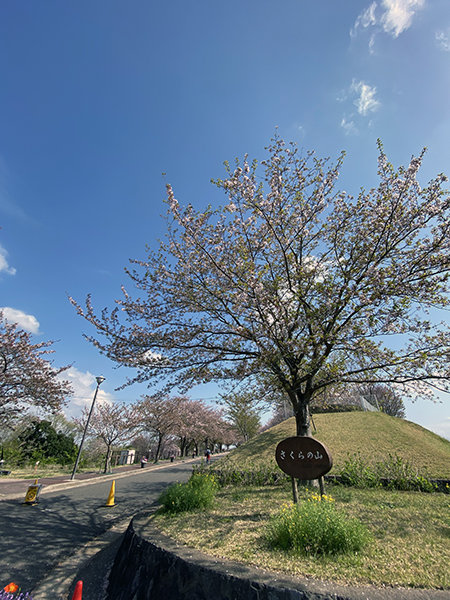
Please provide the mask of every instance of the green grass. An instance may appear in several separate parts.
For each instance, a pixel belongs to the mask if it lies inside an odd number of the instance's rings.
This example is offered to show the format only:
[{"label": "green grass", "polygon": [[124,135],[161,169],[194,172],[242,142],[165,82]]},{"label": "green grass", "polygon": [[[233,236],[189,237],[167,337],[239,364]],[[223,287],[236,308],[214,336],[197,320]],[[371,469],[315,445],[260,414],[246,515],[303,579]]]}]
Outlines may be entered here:
[{"label": "green grass", "polygon": [[176,483],[167,488],[160,496],[159,501],[162,510],[169,513],[177,513],[209,508],[212,504],[218,488],[217,480],[210,474],[195,474],[185,483]]},{"label": "green grass", "polygon": [[371,584],[379,586],[393,586],[449,589],[450,544],[449,495],[393,491],[378,489],[359,489],[328,485],[326,492],[335,498],[336,510],[350,519],[356,518],[368,529],[372,540],[362,551],[335,555],[301,555],[297,552],[273,549],[268,542],[266,532],[271,520],[291,497],[290,485],[273,487],[226,487],[219,491],[212,509],[203,513],[200,520],[197,512],[173,516],[158,514],[154,518],[158,527],[177,541],[217,557],[235,560],[269,570],[305,577],[312,577],[344,584]]},{"label": "green grass", "polygon": [[[339,473],[349,456],[359,452],[371,464],[384,461],[391,455],[398,456],[415,467],[420,474],[435,478],[450,479],[450,442],[445,439],[414,423],[378,412],[349,412],[347,413],[326,413],[314,415],[314,422],[318,430],[312,435],[327,446],[333,458],[333,468],[330,473]],[[216,463],[216,467],[227,466],[237,469],[255,469],[276,466],[274,454],[276,446],[282,439],[296,434],[295,420],[292,418],[266,431],[244,444]]]},{"label": "green grass", "polygon": [[[27,479],[62,476],[68,476],[72,473],[73,465],[64,466],[48,464],[48,465],[39,466],[36,470],[33,465],[21,468],[17,467],[9,467],[5,463],[4,469],[12,472],[6,476],[2,476],[2,479]],[[77,467],[77,473],[93,473],[93,472],[101,474],[103,473],[103,465],[100,467],[91,466],[87,467]],[[120,470],[122,466],[114,467],[114,471]],[[138,466],[136,463],[136,469]]]},{"label": "green grass", "polygon": [[[449,496],[445,494],[387,490],[378,487],[367,489],[328,485],[326,491],[334,497],[336,509],[348,523],[356,519],[368,530],[371,541],[360,550],[333,555],[300,553],[294,548],[286,550],[273,548],[267,531],[282,506],[293,498],[289,481],[276,486],[246,486],[244,477],[238,486],[228,485],[220,490],[212,508],[202,514],[201,520],[195,512],[172,516],[159,514],[154,517],[159,528],[179,542],[199,549],[211,555],[235,560],[269,570],[304,577],[312,577],[344,584],[448,589],[450,585],[448,565],[450,561],[450,516]],[[422,475],[438,479],[450,479],[450,442],[413,423],[380,413],[350,412],[321,414],[313,416],[317,431],[314,435],[327,446],[333,457],[334,465],[331,473],[339,473],[348,459],[358,453],[372,468],[394,456],[403,469],[407,462]],[[276,445],[284,438],[295,435],[295,420],[290,419],[254,438],[217,462],[213,467],[231,471],[258,471],[262,476],[265,471],[279,470],[274,459]],[[308,493],[300,487],[300,495]]]}]

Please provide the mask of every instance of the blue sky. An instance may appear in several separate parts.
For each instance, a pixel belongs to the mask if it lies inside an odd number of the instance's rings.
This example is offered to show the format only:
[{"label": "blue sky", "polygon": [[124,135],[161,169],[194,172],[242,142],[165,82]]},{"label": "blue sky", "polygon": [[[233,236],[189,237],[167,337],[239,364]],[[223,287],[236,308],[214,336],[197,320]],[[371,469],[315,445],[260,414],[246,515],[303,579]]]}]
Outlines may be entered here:
[{"label": "blue sky", "polygon": [[[39,340],[56,339],[54,364],[73,364],[70,373],[76,391],[67,413],[75,414],[92,399],[96,375],[103,374],[102,397],[133,401],[146,390],[136,387],[114,392],[126,376],[83,339],[82,332],[92,333],[67,301],[68,293],[81,301],[91,292],[97,307],[109,306],[119,294],[128,258],[143,258],[146,244],[154,247],[165,231],[162,219],[165,181],[172,183],[178,200],[202,206],[216,197],[209,178],[223,175],[222,161],[247,154],[260,159],[277,126],[281,136],[317,153],[335,158],[342,149],[348,151],[340,186],[350,192],[376,183],[376,138],[381,138],[390,161],[402,165],[425,146],[429,149],[420,175],[423,183],[442,170],[450,175],[450,3],[446,0],[306,1],[230,0],[223,3],[201,0],[160,2],[76,1],[3,2],[0,15],[0,306]],[[407,418],[450,438],[450,412],[448,395],[439,405],[426,402],[407,405]],[[193,397],[214,398],[216,389],[209,386],[193,391]]]}]

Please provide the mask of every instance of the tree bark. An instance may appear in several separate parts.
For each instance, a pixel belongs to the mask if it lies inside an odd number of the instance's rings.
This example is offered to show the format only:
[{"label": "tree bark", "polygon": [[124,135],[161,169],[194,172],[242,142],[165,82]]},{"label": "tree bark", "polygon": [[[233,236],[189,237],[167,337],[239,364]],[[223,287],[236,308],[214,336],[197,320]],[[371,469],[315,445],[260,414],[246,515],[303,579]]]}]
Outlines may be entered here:
[{"label": "tree bark", "polygon": [[107,447],[107,451],[105,460],[104,471],[105,474],[109,472],[110,472],[111,449],[111,445],[108,445]]},{"label": "tree bark", "polygon": [[309,407],[309,402],[305,402],[304,400],[297,401],[297,406],[294,406],[294,411],[296,420],[296,424],[297,436],[311,436],[311,425]]}]

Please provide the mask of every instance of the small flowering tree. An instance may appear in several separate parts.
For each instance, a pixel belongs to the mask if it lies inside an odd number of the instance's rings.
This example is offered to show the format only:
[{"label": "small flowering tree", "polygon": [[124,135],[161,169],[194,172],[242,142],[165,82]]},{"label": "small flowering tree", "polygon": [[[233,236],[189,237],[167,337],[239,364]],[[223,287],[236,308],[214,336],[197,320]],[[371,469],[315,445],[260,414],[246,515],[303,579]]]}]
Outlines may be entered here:
[{"label": "small flowering tree", "polygon": [[51,347],[52,341],[32,343],[30,334],[20,329],[17,324],[8,323],[0,310],[0,425],[10,424],[23,415],[32,406],[39,408],[46,412],[56,413],[65,402],[67,396],[73,392],[69,382],[61,379],[60,374],[70,367],[53,368],[51,362],[44,357],[52,353]]},{"label": "small flowering tree", "polygon": [[[113,447],[115,445],[124,443],[130,440],[133,433],[138,428],[139,422],[138,413],[135,405],[127,405],[123,404],[98,404],[95,409],[90,422],[89,429],[90,434],[101,439],[106,446],[106,452],[104,468],[104,473],[110,472],[111,467],[111,459]],[[82,418],[75,420],[80,430],[84,429],[85,424],[88,417],[88,409],[83,409]]]},{"label": "small flowering tree", "polygon": [[115,309],[97,314],[88,296],[85,308],[73,301],[79,311],[98,331],[91,341],[113,361],[138,369],[131,381],[159,381],[188,388],[197,383],[234,379],[242,382],[261,377],[274,383],[290,399],[296,419],[298,435],[310,435],[309,403],[327,387],[345,384],[384,383],[413,388],[421,393],[434,388],[449,390],[449,330],[428,315],[429,310],[448,307],[450,256],[450,199],[442,186],[447,177],[439,175],[423,188],[416,179],[424,152],[397,170],[389,163],[379,142],[378,188],[360,191],[357,198],[335,189],[343,155],[334,165],[309,153],[301,157],[295,146],[275,137],[268,148],[268,158],[261,163],[262,171],[246,157],[233,168],[226,164],[226,177],[215,182],[228,198],[224,206],[198,211],[192,205],[181,206],[168,185],[167,239],[144,260],[133,261],[127,272],[136,294],[124,288]]},{"label": "small flowering tree", "polygon": [[144,396],[142,400],[137,404],[136,410],[141,430],[144,432],[150,432],[155,436],[156,444],[154,463],[157,463],[164,443],[170,435],[174,434],[178,426],[180,410],[185,401],[185,397],[166,397],[156,395],[152,396]]}]

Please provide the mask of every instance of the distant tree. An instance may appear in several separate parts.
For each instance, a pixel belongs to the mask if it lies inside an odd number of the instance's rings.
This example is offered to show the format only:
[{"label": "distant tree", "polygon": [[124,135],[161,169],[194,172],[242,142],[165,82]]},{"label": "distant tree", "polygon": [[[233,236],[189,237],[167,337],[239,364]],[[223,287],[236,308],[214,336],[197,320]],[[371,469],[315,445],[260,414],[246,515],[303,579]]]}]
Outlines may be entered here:
[{"label": "distant tree", "polygon": [[113,361],[137,369],[137,375],[127,383],[149,381],[187,388],[198,383],[232,379],[242,382],[260,376],[271,378],[287,394],[294,410],[298,436],[311,434],[309,404],[326,388],[340,384],[391,383],[414,388],[420,395],[437,387],[450,391],[450,339],[448,327],[427,318],[428,309],[444,309],[449,303],[450,251],[450,197],[443,187],[446,178],[442,173],[422,188],[416,180],[424,153],[412,158],[408,166],[394,170],[379,143],[378,188],[360,190],[357,198],[335,188],[344,155],[332,164],[309,153],[301,157],[296,147],[276,137],[271,143],[260,173],[256,162],[238,161],[233,169],[226,163],[226,177],[215,182],[227,197],[226,205],[201,211],[178,203],[171,186],[167,186],[167,238],[156,252],[149,251],[147,259],[132,261],[134,267],[126,270],[135,293],[124,288],[115,310],[96,312],[88,296],[85,309],[72,300],[79,313],[96,328],[98,336],[89,339]]},{"label": "distant tree", "polygon": [[152,449],[155,445],[156,439],[154,433],[140,433],[131,439],[131,445],[136,451],[136,459],[139,459],[144,456],[149,457],[151,453]]},{"label": "distant tree", "polygon": [[162,397],[158,396],[144,396],[142,400],[137,404],[136,410],[140,425],[142,431],[154,434],[156,441],[156,445],[154,458],[154,462],[157,463],[165,440],[176,431],[179,420],[180,405],[184,403],[185,397]]},{"label": "distant tree", "polygon": [[[112,451],[114,446],[129,441],[139,425],[138,414],[135,405],[115,404],[108,404],[98,404],[93,412],[89,426],[89,434],[101,439],[106,446],[106,453],[104,467],[104,473],[108,473],[111,469],[111,461]],[[84,409],[81,417],[78,421],[80,428],[84,428],[89,412],[88,409]]]},{"label": "distant tree", "polygon": [[273,408],[273,412],[271,417],[262,429],[265,430],[278,424],[294,416],[292,405],[286,400],[280,403],[276,403]]},{"label": "distant tree", "polygon": [[255,399],[252,392],[235,392],[221,395],[221,403],[224,408],[224,417],[228,420],[238,433],[244,442],[255,436],[260,429],[261,424],[259,412],[255,405]]},{"label": "distant tree", "polygon": [[72,437],[62,433],[58,433],[47,420],[33,420],[30,425],[19,434],[18,439],[21,449],[21,455],[24,462],[34,460],[51,459],[62,464],[69,464],[75,460],[77,449]]},{"label": "distant tree", "polygon": [[359,395],[372,405],[383,412],[391,416],[405,418],[405,407],[403,399],[397,392],[387,385],[381,384],[367,384],[362,386],[358,386]]},{"label": "distant tree", "polygon": [[63,433],[68,436],[73,438],[76,443],[79,432],[79,427],[74,420],[67,418],[62,412],[51,415],[48,419],[55,430],[59,433]]},{"label": "distant tree", "polygon": [[43,357],[53,352],[49,349],[53,342],[49,341],[32,344],[30,334],[20,329],[17,324],[8,323],[0,310],[0,424],[12,424],[27,411],[32,407],[53,413],[57,412],[66,401],[66,397],[72,393],[72,389],[68,381],[60,379],[60,375],[69,367],[53,368],[52,363]]},{"label": "distant tree", "polygon": [[184,402],[180,403],[178,409],[178,417],[173,432],[178,440],[181,456],[186,456],[190,448],[198,445],[199,440],[203,440],[207,435],[208,424],[210,420],[210,416],[207,408],[201,400],[192,400],[186,398]]}]

